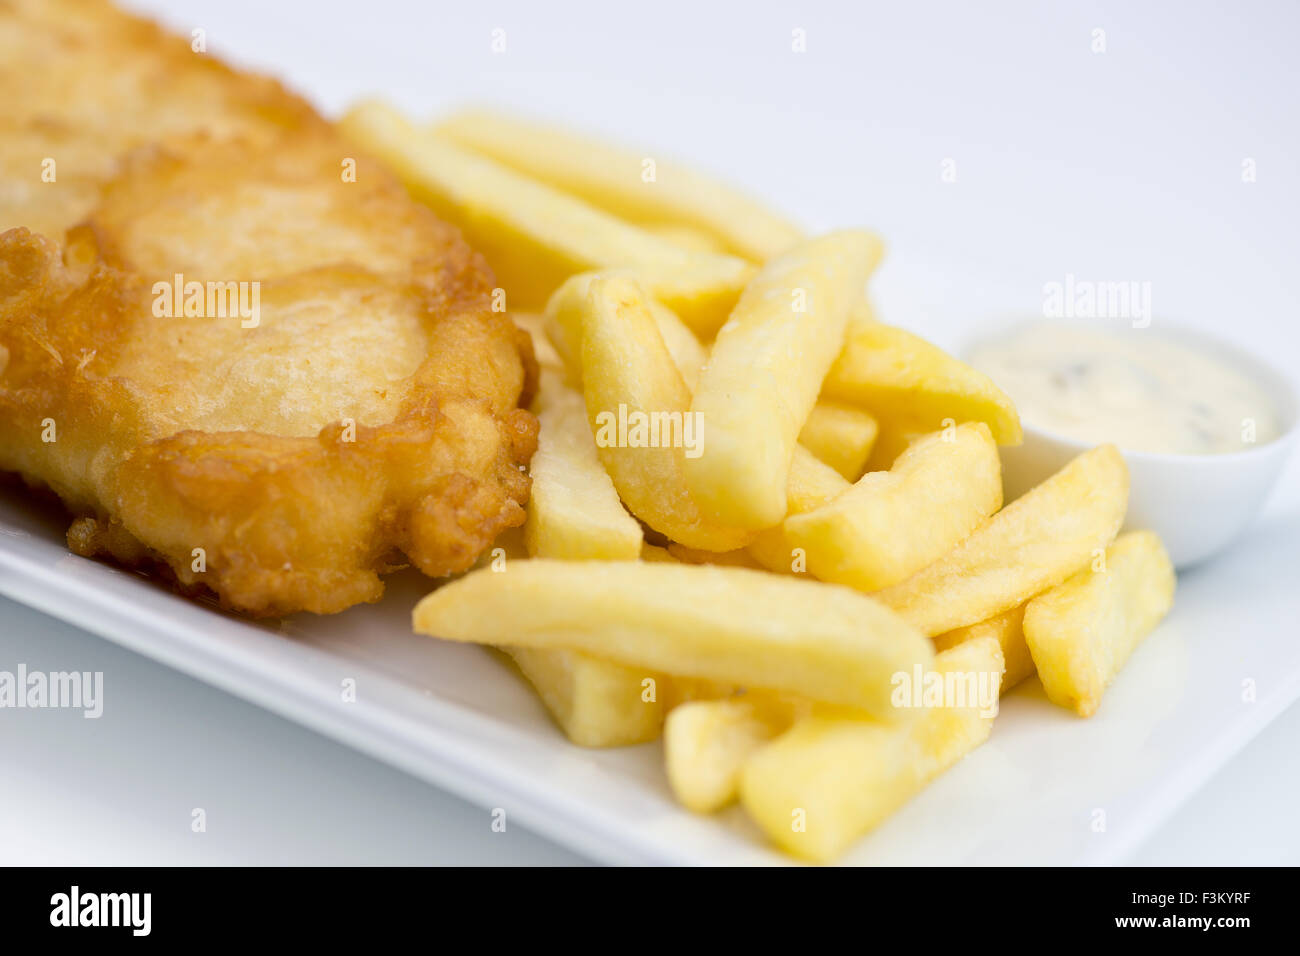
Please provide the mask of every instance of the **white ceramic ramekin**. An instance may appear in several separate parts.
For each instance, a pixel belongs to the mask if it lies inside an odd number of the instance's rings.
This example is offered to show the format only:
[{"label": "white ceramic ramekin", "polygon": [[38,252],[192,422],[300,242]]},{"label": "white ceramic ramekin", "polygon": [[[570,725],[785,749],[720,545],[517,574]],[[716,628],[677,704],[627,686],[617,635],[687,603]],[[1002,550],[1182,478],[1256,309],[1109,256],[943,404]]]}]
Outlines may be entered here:
[{"label": "white ceramic ramekin", "polygon": [[[1120,448],[1130,470],[1130,495],[1126,529],[1152,529],[1161,536],[1176,567],[1185,568],[1205,560],[1229,545],[1249,524],[1275,482],[1297,437],[1300,402],[1290,381],[1275,369],[1231,344],[1200,332],[1161,323],[1149,333],[1195,348],[1245,371],[1271,398],[1278,414],[1280,433],[1277,439],[1227,454],[1188,455],[1141,452]],[[1092,445],[1042,428],[1023,418],[1024,444],[1001,449],[1006,501],[1011,501],[1052,474]],[[976,345],[996,341],[1026,322],[1018,322],[972,340],[959,354],[969,355]]]}]

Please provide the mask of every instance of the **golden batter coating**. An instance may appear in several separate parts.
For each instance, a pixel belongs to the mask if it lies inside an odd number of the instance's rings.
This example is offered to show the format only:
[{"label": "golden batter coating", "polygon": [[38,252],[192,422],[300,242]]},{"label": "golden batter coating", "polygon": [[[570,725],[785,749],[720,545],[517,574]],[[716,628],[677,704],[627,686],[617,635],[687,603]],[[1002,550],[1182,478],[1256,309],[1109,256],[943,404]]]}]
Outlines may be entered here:
[{"label": "golden batter coating", "polygon": [[[53,488],[76,516],[68,536],[72,550],[132,564],[162,562],[185,588],[207,587],[228,607],[254,615],[336,611],[381,595],[380,572],[407,561],[433,576],[467,569],[500,531],[522,523],[537,422],[525,410],[532,348],[504,314],[491,312],[492,273],[454,230],[412,200],[383,167],[359,155],[304,103],[267,80],[234,72],[154,27],[102,4],[0,2],[0,227],[0,263],[0,468]],[[41,152],[57,163],[57,181],[41,182]],[[44,78],[24,68],[31,58],[43,59]]]}]

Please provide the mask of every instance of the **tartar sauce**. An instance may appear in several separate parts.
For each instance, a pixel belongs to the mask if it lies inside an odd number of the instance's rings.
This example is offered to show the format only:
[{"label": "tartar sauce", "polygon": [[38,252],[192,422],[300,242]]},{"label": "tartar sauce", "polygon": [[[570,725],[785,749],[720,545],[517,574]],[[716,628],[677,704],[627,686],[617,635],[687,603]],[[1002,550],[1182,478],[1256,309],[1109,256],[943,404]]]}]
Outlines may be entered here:
[{"label": "tartar sauce", "polygon": [[967,359],[1011,396],[1026,424],[1089,443],[1111,442],[1131,451],[1183,454],[1216,454],[1240,451],[1278,438],[1279,422],[1273,403],[1243,370],[1205,350],[1163,337],[1156,330],[1087,328],[1050,322],[1031,323],[973,349]]}]

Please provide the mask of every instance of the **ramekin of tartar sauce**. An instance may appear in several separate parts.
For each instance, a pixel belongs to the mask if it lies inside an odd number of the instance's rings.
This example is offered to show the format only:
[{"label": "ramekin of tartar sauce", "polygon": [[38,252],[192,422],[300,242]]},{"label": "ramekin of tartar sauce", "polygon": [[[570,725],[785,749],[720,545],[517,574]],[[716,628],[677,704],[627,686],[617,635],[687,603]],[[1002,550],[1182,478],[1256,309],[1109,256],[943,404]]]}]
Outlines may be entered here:
[{"label": "ramekin of tartar sauce", "polygon": [[1049,476],[1085,449],[1108,442],[1119,446],[1129,466],[1131,483],[1127,527],[1152,529],[1161,535],[1176,567],[1195,565],[1225,547],[1248,525],[1278,477],[1297,432],[1296,390],[1283,375],[1233,345],[1200,333],[1156,321],[1141,329],[1110,322],[1038,319],[1013,325],[978,339],[963,351],[964,359],[988,376],[1013,399],[1021,416],[1026,439],[1021,446],[1002,449],[1006,501],[1010,501]]}]

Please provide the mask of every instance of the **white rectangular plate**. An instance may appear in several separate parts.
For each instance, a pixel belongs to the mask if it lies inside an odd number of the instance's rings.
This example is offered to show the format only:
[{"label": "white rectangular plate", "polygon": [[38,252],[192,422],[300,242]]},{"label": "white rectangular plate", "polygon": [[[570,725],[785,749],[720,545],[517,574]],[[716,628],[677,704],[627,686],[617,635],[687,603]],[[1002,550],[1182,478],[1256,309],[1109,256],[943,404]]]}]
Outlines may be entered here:
[{"label": "white rectangular plate", "polygon": [[[674,864],[781,863],[737,809],[710,820],[676,808],[666,787],[658,743],[614,751],[585,751],[568,744],[518,677],[500,660],[484,650],[417,637],[409,629],[409,610],[428,585],[418,574],[396,576],[383,602],[330,617],[302,615],[271,625],[249,623],[170,593],[143,577],[70,555],[61,541],[63,518],[10,486],[0,491],[0,592],[167,664],[486,806],[505,808],[525,825],[602,861]],[[1048,704],[1034,679],[1007,698],[990,742],[943,777],[855,849],[844,862],[863,864],[1117,863],[1192,791],[1300,694],[1300,649],[1294,581],[1300,512],[1271,517],[1220,561],[1182,576],[1174,613],[1138,650],[1093,719],[1085,722]],[[346,678],[356,680],[357,701],[345,704],[341,688]]]},{"label": "white rectangular plate", "polygon": [[[269,624],[254,624],[175,595],[141,576],[71,555],[63,545],[67,518],[9,486],[0,486],[0,593],[68,621],[372,755],[485,807],[500,807],[528,827],[603,862],[672,864],[784,863],[738,809],[707,819],[676,807],[667,787],[659,743],[599,752],[573,747],[554,726],[532,692],[503,660],[479,648],[424,639],[410,632],[410,611],[431,583],[416,572],[393,576],[382,602],[329,617],[302,615]],[[1005,698],[990,741],[934,783],[845,857],[851,864],[1099,864],[1120,862],[1186,798],[1300,695],[1300,590],[1295,587],[1300,544],[1300,455],[1281,476],[1274,499],[1248,535],[1215,561],[1180,575],[1174,610],[1136,652],[1105,698],[1098,714],[1086,722],[1048,703],[1034,678]],[[1023,300],[1023,289],[964,271],[961,263],[936,264],[900,254],[872,283],[884,316],[923,316],[926,337],[950,349],[1005,303]],[[357,701],[343,703],[342,681],[356,680]],[[936,277],[962,291],[953,295]]]}]

